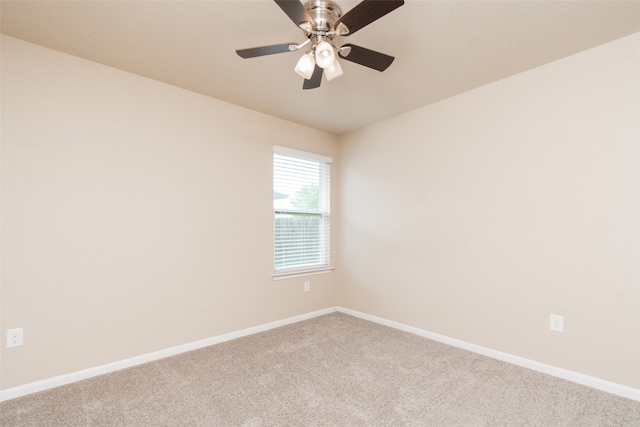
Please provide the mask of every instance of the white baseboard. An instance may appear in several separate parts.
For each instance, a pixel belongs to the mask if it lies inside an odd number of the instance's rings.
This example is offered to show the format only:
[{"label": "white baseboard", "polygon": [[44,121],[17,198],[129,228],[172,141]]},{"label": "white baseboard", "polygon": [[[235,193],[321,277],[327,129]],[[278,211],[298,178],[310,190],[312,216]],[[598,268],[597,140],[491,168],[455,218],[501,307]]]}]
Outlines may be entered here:
[{"label": "white baseboard", "polygon": [[449,345],[487,356],[499,360],[560,378],[619,396],[640,401],[640,390],[586,375],[531,360],[441,335],[393,321],[341,307],[332,307],[305,314],[193,342],[99,366],[34,382],[0,391],[0,402],[61,386],[86,379],[194,350],[287,325],[338,311],[356,317],[407,332]]},{"label": "white baseboard", "polygon": [[432,340],[480,354],[499,360],[583,385],[609,393],[634,400],[640,401],[640,389],[633,388],[576,372],[567,370],[550,365],[477,345],[438,334],[389,320],[338,306],[338,311],[356,317],[424,337]]},{"label": "white baseboard", "polygon": [[338,311],[337,307],[324,309],[261,325],[189,343],[161,350],[106,364],[22,385],[0,391],[0,402],[80,381],[104,374],[146,363],[231,340],[276,328]]}]

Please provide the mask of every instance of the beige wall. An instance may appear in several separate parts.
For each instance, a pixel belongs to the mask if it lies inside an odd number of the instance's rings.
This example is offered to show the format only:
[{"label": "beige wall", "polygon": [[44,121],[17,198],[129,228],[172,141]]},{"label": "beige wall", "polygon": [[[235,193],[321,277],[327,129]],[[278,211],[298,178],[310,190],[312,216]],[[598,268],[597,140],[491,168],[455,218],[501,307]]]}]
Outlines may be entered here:
[{"label": "beige wall", "polygon": [[[640,34],[636,34],[357,131],[340,138],[340,218],[341,282],[338,301],[342,306],[512,354],[636,388],[640,387],[639,169],[640,121]],[[549,313],[564,314],[565,333],[549,331]]]},{"label": "beige wall", "polygon": [[1,277],[1,326],[3,341],[6,328],[25,327],[25,346],[8,350],[1,346],[1,385],[3,389],[258,325],[335,305],[335,273],[311,277],[312,292],[303,293],[303,278],[272,281],[272,145],[277,144],[336,156],[336,137],[107,67],[3,36],[2,40]]}]

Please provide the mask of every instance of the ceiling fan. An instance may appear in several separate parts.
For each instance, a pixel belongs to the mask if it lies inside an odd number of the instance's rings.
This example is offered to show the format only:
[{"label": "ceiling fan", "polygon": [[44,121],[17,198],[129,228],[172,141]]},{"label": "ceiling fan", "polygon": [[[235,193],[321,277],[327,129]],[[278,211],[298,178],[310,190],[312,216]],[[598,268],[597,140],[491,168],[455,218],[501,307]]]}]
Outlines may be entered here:
[{"label": "ceiling fan", "polygon": [[336,36],[348,36],[396,9],[404,4],[404,0],[364,0],[344,15],[336,3],[329,0],[310,0],[303,4],[298,0],[273,0],[296,25],[303,30],[307,39],[301,43],[288,43],[236,50],[237,54],[243,58],[250,58],[273,54],[297,51],[310,47],[297,63],[295,70],[304,80],[303,89],[313,89],[320,86],[323,74],[326,74],[328,82],[344,74],[335,54],[341,58],[382,72],[390,66],[394,57],[349,43],[336,47],[333,41]]}]

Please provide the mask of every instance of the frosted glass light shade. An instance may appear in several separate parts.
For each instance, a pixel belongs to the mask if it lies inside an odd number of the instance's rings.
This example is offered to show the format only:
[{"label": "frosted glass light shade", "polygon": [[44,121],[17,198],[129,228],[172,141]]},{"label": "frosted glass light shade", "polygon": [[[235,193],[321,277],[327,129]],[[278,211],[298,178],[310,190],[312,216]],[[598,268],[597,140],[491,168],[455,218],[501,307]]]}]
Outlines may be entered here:
[{"label": "frosted glass light shade", "polygon": [[330,81],[343,75],[343,71],[340,64],[337,60],[334,60],[333,64],[325,69],[325,73],[328,81]]},{"label": "frosted glass light shade", "polygon": [[335,61],[335,53],[331,44],[325,41],[322,41],[317,45],[316,50],[316,61],[318,66],[322,68],[327,68],[331,66]]},{"label": "frosted glass light shade", "polygon": [[305,79],[310,79],[312,75],[315,68],[315,61],[311,53],[307,53],[302,56],[299,60],[295,68],[295,72],[299,75]]}]

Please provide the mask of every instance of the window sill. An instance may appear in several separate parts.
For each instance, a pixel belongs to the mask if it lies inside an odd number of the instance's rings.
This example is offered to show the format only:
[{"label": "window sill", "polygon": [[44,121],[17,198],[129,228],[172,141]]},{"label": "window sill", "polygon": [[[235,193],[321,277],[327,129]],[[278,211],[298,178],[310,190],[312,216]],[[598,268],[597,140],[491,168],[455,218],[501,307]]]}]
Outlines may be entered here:
[{"label": "window sill", "polygon": [[333,266],[320,269],[300,270],[295,271],[281,272],[274,273],[272,276],[274,280],[281,280],[291,278],[323,274],[327,274],[334,270]]}]

